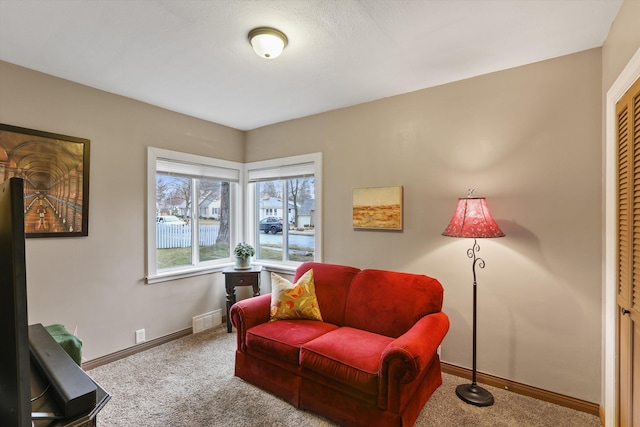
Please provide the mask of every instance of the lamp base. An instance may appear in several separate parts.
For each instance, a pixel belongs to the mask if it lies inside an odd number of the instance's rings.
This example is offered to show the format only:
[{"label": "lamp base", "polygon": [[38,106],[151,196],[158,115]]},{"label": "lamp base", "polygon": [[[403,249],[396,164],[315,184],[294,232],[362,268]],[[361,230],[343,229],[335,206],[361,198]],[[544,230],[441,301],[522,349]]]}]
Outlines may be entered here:
[{"label": "lamp base", "polygon": [[484,407],[493,405],[494,399],[491,393],[484,388],[480,387],[476,384],[461,384],[456,389],[456,394],[459,398],[467,403],[477,406]]}]

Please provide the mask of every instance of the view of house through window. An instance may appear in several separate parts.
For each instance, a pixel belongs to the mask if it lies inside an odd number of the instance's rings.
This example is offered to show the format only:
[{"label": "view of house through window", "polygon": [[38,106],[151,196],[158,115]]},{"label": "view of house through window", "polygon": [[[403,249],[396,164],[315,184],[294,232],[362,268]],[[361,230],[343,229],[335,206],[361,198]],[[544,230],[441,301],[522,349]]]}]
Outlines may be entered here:
[{"label": "view of house through window", "polygon": [[148,219],[147,228],[147,284],[219,270],[234,262],[233,249],[238,242],[246,242],[254,246],[256,253],[252,261],[267,264],[279,264],[289,271],[304,261],[317,261],[322,259],[321,206],[322,159],[321,152],[242,164],[225,160],[149,147],[148,151],[147,188]]},{"label": "view of house through window", "polygon": [[158,270],[196,265],[203,262],[230,257],[230,182],[209,178],[195,178],[159,172],[156,175],[156,261]]},{"label": "view of house through window", "polygon": [[314,260],[315,242],[315,211],[314,176],[304,176],[300,177],[277,180],[256,182],[255,187],[257,238],[256,258],[264,260],[304,262]]}]

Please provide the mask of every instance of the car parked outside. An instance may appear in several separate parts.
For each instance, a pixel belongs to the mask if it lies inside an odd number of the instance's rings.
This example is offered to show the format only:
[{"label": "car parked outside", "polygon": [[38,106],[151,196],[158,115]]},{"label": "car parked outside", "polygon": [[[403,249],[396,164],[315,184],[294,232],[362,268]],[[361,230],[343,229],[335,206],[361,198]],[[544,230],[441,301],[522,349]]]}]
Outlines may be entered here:
[{"label": "car parked outside", "polygon": [[185,221],[175,216],[171,215],[163,215],[165,216],[160,216],[156,217],[156,222],[160,224],[175,225],[186,225]]},{"label": "car parked outside", "polygon": [[282,218],[272,217],[268,217],[261,220],[259,224],[259,229],[266,234],[270,232],[274,234],[278,233],[283,231],[283,222]]}]

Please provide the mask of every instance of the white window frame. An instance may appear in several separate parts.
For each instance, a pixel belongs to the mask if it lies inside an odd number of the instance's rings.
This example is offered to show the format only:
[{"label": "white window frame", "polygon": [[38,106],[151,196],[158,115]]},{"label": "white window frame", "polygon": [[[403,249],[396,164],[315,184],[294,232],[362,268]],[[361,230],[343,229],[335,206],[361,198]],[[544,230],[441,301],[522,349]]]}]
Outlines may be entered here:
[{"label": "white window frame", "polygon": [[[233,248],[242,237],[242,225],[240,220],[243,216],[242,204],[244,187],[244,169],[243,164],[235,162],[217,159],[185,153],[156,148],[148,146],[147,181],[147,272],[146,279],[149,284],[220,271],[233,261]],[[156,253],[156,183],[157,163],[159,159],[184,164],[196,168],[199,164],[203,170],[214,168],[219,168],[237,171],[237,186],[232,184],[230,193],[230,201],[231,217],[237,219],[231,223],[230,234],[230,258],[208,261],[169,270],[158,271]]]},{"label": "white window frame", "polygon": [[[298,168],[308,169],[310,164],[313,171],[314,177],[315,216],[314,221],[315,234],[314,239],[314,261],[322,263],[322,216],[322,181],[322,153],[308,154],[248,163],[244,164],[245,202],[245,228],[244,233],[247,242],[257,248],[257,224],[258,220],[255,191],[252,191],[252,186],[250,179],[254,180],[258,177],[263,180],[270,179],[276,180],[296,176]],[[271,270],[286,273],[293,272],[302,263],[293,261],[258,260],[253,261]]]}]

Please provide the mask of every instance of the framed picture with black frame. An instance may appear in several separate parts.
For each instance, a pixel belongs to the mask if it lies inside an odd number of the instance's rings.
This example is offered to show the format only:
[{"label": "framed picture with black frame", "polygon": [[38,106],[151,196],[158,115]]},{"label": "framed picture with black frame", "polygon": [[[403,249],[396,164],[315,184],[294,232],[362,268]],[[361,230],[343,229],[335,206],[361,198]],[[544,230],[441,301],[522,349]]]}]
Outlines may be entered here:
[{"label": "framed picture with black frame", "polygon": [[88,236],[90,140],[82,138],[35,130],[0,123],[0,183],[12,177],[18,177],[24,179],[25,227],[26,238]]}]

